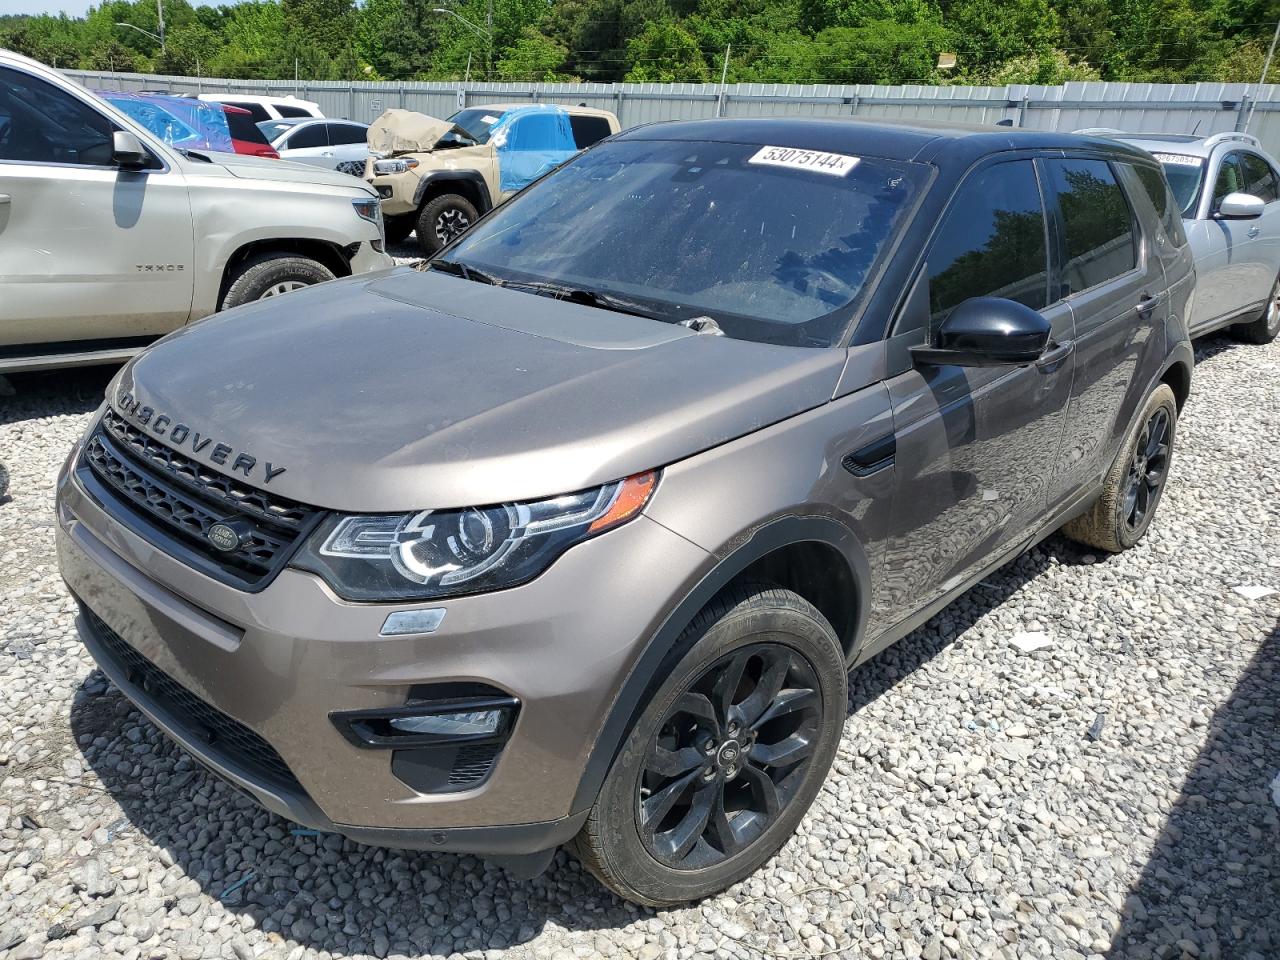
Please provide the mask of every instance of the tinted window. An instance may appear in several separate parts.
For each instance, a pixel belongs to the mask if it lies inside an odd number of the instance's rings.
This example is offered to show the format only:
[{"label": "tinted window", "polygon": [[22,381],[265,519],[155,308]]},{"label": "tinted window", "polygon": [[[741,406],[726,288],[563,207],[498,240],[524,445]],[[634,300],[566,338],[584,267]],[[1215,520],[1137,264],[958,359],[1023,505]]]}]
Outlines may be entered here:
[{"label": "tinted window", "polygon": [[500,208],[466,234],[447,257],[517,282],[548,281],[560,286],[616,297],[640,313],[671,323],[709,315],[729,337],[798,346],[829,346],[839,338],[851,317],[850,305],[858,298],[926,178],[926,166],[864,157],[840,175],[752,160],[765,151],[757,145],[717,142],[614,140],[580,155]]},{"label": "tinted window", "polygon": [[963,183],[931,245],[926,265],[931,321],[938,322],[955,306],[972,297],[995,296],[1015,300],[1037,310],[1047,306],[1047,266],[1045,220],[1033,163],[1029,160],[998,164],[978,172]]},{"label": "tinted window", "polygon": [[1243,161],[1248,193],[1261,199],[1266,203],[1272,202],[1279,198],[1276,172],[1263,158],[1255,154],[1243,154]]},{"label": "tinted window", "polygon": [[268,121],[261,121],[256,124],[268,141],[273,141],[279,137],[294,125],[288,121],[276,120],[270,120]]},{"label": "tinted window", "polygon": [[276,104],[275,108],[282,118],[302,118],[311,117],[312,115],[308,110],[298,107]]},{"label": "tinted window", "polygon": [[1181,221],[1181,206],[1173,195],[1164,175],[1155,168],[1139,165],[1130,165],[1154,207],[1169,239],[1176,246],[1182,246],[1187,242]]},{"label": "tinted window", "polygon": [[264,134],[258,127],[251,114],[241,109],[233,108],[225,111],[230,133],[233,139],[257,144],[269,144]]},{"label": "tinted window", "polygon": [[1213,197],[1213,206],[1215,211],[1223,198],[1229,194],[1246,191],[1246,182],[1241,162],[1241,155],[1237,152],[1233,152],[1223,159],[1214,182]]},{"label": "tinted window", "polygon": [[251,115],[253,123],[273,119],[272,115],[268,112],[264,106],[259,103],[251,101],[229,100],[223,100],[222,102],[239,108],[248,111]]},{"label": "tinted window", "polygon": [[328,145],[328,141],[324,124],[317,123],[300,127],[289,134],[283,145],[287,149],[296,149],[324,147]]},{"label": "tinted window", "polygon": [[1135,231],[1132,212],[1111,168],[1104,160],[1044,160],[1061,210],[1064,236],[1063,277],[1064,295],[1081,292],[1135,269],[1137,263]]},{"label": "tinted window", "polygon": [[606,118],[586,115],[582,116],[570,114],[570,119],[575,145],[580,149],[584,149],[609,136],[612,132]]},{"label": "tinted window", "polygon": [[0,68],[0,160],[97,165],[107,165],[111,163],[113,125],[110,120],[72,96],[41,80],[8,68]]},{"label": "tinted window", "polygon": [[329,124],[329,140],[332,145],[362,144],[367,141],[367,128],[353,124]]}]

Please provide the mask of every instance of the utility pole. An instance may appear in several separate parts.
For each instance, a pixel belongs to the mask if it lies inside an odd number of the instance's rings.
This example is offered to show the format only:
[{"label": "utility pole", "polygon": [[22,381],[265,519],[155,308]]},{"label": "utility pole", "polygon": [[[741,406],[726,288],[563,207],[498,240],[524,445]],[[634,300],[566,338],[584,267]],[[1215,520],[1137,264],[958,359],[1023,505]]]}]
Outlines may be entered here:
[{"label": "utility pole", "polygon": [[162,0],[157,0],[158,32],[162,53],[166,51],[165,42],[165,27]]},{"label": "utility pole", "polygon": [[487,0],[486,13],[486,28],[488,35],[486,66],[486,80],[492,80],[493,36],[493,0]]},{"label": "utility pole", "polygon": [[725,92],[727,77],[727,70],[729,62],[731,46],[730,44],[726,44],[722,67],[722,73],[717,100],[716,116],[720,117],[724,115],[725,101]]},{"label": "utility pole", "polygon": [[[1272,39],[1259,81],[1257,94],[1261,95],[1261,88],[1264,84],[1277,46],[1277,41],[1280,41],[1280,20],[1278,20],[1275,32]],[[1256,108],[1257,96],[1255,96],[1250,106],[1249,113],[1246,119],[1243,130],[1247,132],[1248,126],[1251,121],[1254,109]]]}]

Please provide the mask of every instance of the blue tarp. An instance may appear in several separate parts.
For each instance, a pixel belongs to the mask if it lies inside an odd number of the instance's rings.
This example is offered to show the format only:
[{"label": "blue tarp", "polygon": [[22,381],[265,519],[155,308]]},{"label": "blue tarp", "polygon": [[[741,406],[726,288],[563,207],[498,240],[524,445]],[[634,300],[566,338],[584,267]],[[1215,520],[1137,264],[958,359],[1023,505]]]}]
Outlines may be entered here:
[{"label": "blue tarp", "polygon": [[550,104],[515,108],[505,112],[491,131],[490,142],[494,144],[498,155],[501,187],[504,192],[518,190],[569,158],[577,151],[568,113],[559,107]]},{"label": "blue tarp", "polygon": [[235,152],[226,116],[220,106],[195,99],[112,91],[97,91],[99,95],[160,139],[180,149],[192,149],[231,153]]}]

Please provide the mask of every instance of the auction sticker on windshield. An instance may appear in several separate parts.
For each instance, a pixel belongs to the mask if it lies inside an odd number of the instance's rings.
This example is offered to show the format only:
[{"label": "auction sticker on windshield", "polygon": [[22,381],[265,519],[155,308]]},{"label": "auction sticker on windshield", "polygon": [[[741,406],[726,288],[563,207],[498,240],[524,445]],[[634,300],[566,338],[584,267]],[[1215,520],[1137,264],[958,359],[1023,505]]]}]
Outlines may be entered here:
[{"label": "auction sticker on windshield", "polygon": [[846,176],[859,162],[859,158],[851,156],[803,149],[774,146],[765,146],[748,159],[748,163],[806,170],[837,176]]},{"label": "auction sticker on windshield", "polygon": [[1160,163],[1184,166],[1198,166],[1202,163],[1202,158],[1186,155],[1163,153],[1154,153],[1153,155]]}]

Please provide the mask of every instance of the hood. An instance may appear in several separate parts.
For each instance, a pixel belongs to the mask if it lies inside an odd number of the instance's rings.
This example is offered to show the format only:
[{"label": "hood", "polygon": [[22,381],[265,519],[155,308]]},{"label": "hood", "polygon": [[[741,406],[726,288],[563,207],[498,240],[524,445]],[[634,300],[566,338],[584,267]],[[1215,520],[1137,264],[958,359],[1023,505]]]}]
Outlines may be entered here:
[{"label": "hood", "polygon": [[337,281],[220,314],[181,329],[134,359],[110,389],[112,405],[127,418],[213,469],[307,504],[346,511],[376,512],[480,505],[558,495],[663,466],[829,401],[846,357],[843,350],[781,347],[693,333],[682,327],[407,268]]},{"label": "hood", "polygon": [[[234,176],[247,179],[306,184],[327,187],[337,187],[374,195],[374,190],[361,179],[326,168],[284,160],[233,153],[205,153],[213,164],[221,166]],[[200,162],[199,167],[207,166]]]},{"label": "hood", "polygon": [[385,156],[401,153],[431,152],[442,137],[455,128],[455,124],[423,114],[401,109],[389,109],[379,116],[369,127],[367,133],[367,143],[372,152]]}]

